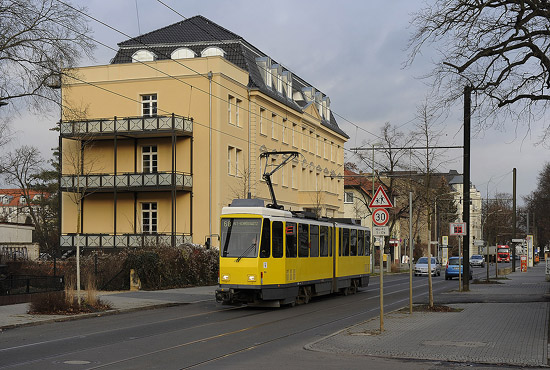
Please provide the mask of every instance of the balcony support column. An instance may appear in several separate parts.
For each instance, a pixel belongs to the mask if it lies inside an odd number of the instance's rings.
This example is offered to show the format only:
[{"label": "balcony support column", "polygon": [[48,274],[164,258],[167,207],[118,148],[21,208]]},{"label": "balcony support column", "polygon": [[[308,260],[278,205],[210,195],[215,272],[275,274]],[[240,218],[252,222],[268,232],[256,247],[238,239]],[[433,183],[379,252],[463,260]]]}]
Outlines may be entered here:
[{"label": "balcony support column", "polygon": [[[190,196],[190,205],[189,209],[190,213],[189,215],[190,219],[189,224],[189,231],[192,239],[193,235],[193,187],[191,187]],[[190,145],[190,168],[191,176],[193,176],[193,154],[194,138],[192,135]]]},{"label": "balcony support column", "polygon": [[117,184],[116,180],[117,176],[117,155],[118,151],[117,142],[117,119],[115,115],[114,120],[114,167],[113,165],[114,171],[114,190],[113,194],[114,198],[113,227],[113,233],[116,238],[117,230],[117,200],[118,202],[117,193]]},{"label": "balcony support column", "polygon": [[175,247],[176,214],[176,160],[176,147],[175,124],[175,117],[173,112],[172,114],[172,124],[171,145],[172,165],[171,184],[172,182],[171,191],[171,245],[173,247]]}]

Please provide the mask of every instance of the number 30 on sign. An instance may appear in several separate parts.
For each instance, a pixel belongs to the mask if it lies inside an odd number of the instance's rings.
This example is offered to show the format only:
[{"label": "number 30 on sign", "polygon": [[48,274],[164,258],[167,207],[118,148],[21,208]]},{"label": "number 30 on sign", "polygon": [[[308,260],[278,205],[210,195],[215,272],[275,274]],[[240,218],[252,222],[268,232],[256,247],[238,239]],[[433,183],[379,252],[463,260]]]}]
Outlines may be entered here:
[{"label": "number 30 on sign", "polygon": [[372,216],[372,220],[375,226],[382,226],[386,225],[389,219],[389,215],[388,211],[384,208],[376,208],[373,212]]}]

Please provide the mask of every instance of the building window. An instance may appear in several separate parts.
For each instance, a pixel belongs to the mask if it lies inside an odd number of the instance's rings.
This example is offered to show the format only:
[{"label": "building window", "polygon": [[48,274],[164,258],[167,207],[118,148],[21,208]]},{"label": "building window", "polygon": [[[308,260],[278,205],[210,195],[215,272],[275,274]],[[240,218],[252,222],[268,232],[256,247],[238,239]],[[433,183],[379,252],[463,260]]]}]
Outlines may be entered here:
[{"label": "building window", "polygon": [[237,99],[236,98],[235,113],[235,123],[237,127],[241,127],[240,116],[240,109],[242,102],[241,100]]},{"label": "building window", "polygon": [[333,151],[333,147],[334,143],[332,141],[330,144],[330,159],[333,163],[334,161]]},{"label": "building window", "polygon": [[259,116],[260,124],[260,134],[265,135],[265,121],[264,123],[265,110],[264,108],[260,108],[260,118]]},{"label": "building window", "polygon": [[156,173],[158,170],[157,163],[158,165],[158,159],[157,148],[156,144],[151,146],[142,146],[142,169],[143,173]]},{"label": "building window", "polygon": [[241,176],[240,171],[241,171],[242,151],[243,150],[230,146],[228,146],[228,150],[227,154],[228,160],[228,174],[234,176]]},{"label": "building window", "polygon": [[312,130],[309,132],[310,136],[310,141],[309,150],[311,154],[314,154],[315,146],[315,136]]},{"label": "building window", "polygon": [[285,175],[285,167],[283,167],[280,169],[281,175],[281,180],[282,186],[286,187],[288,186],[287,181],[287,177]]},{"label": "building window", "polygon": [[[277,159],[273,158],[271,160],[270,170],[274,169],[277,165],[276,160]],[[277,178],[276,173],[273,173],[271,179],[273,184],[277,184]]]},{"label": "building window", "polygon": [[276,115],[274,114],[272,114],[271,121],[271,131],[272,139],[277,139],[276,134]]},{"label": "building window", "polygon": [[327,159],[327,152],[326,147],[327,141],[328,140],[324,139],[323,144],[323,155],[324,159]]},{"label": "building window", "polygon": [[152,202],[150,203],[142,203],[142,232],[148,234],[157,233],[157,202]]},{"label": "building window", "polygon": [[282,141],[283,143],[287,143],[286,136],[286,131],[287,119],[283,119],[282,122]]},{"label": "building window", "polygon": [[353,192],[344,192],[344,203],[353,203]]},{"label": "building window", "polygon": [[237,176],[241,176],[240,169],[240,164],[242,156],[242,150],[235,148],[235,175]]},{"label": "building window", "polygon": [[297,124],[293,123],[292,124],[292,145],[293,147],[297,147],[295,138],[295,134],[297,129]]},{"label": "building window", "polygon": [[316,135],[316,155],[319,156],[320,156],[321,152],[320,154],[320,136],[318,135]]},{"label": "building window", "polygon": [[306,128],[302,128],[302,150],[307,151],[307,139],[308,141],[307,134],[307,130]]},{"label": "building window", "polygon": [[230,146],[228,148],[227,155],[228,173],[229,175],[233,175],[232,171],[233,167],[232,162],[232,154],[235,148]]},{"label": "building window", "polygon": [[291,187],[294,189],[296,189],[297,185],[296,172],[296,167],[297,166],[293,165],[291,167]]},{"label": "building window", "polygon": [[26,197],[24,196],[20,196],[20,204],[26,204],[27,202]]},{"label": "building window", "polygon": [[229,95],[228,98],[228,122],[229,124],[233,124],[232,117],[232,105],[234,105],[235,99],[233,96]]},{"label": "building window", "polygon": [[148,95],[143,95],[141,96],[142,104],[142,116],[145,117],[155,117],[157,114],[157,94],[150,94]]}]

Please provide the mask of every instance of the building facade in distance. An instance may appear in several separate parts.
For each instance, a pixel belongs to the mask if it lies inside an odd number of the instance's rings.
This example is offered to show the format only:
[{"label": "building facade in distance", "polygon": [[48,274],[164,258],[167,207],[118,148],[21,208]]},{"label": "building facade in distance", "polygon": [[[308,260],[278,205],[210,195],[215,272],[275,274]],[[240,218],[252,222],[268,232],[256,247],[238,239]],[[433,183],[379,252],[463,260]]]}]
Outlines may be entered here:
[{"label": "building facade in distance", "polygon": [[210,237],[212,245],[217,245],[221,208],[236,198],[252,197],[270,201],[270,195],[262,177],[265,169],[271,170],[281,162],[283,155],[269,156],[269,164],[259,160],[260,154],[267,151],[298,151],[300,156],[275,173],[272,179],[278,203],[291,210],[312,210],[324,216],[343,216],[343,146],[348,137],[338,126],[331,111],[329,97],[237,35],[201,16],[197,16],[120,43],[120,48],[110,64],[79,68],[65,72],[63,79],[63,114],[60,137],[62,152],[61,169],[62,208],[61,247],[74,247],[78,240],[79,246],[95,248],[137,247],[151,243],[180,244],[184,242],[203,244]]}]

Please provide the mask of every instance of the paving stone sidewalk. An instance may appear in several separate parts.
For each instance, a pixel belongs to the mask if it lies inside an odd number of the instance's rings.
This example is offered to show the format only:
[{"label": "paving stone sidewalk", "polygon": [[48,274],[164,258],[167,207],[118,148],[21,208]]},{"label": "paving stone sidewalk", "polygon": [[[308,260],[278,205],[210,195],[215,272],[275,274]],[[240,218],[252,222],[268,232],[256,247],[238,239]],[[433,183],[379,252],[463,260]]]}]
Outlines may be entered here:
[{"label": "paving stone sidewalk", "polygon": [[452,303],[447,306],[459,309],[459,312],[414,312],[411,316],[407,311],[395,311],[385,315],[384,320],[385,331],[380,334],[378,317],[343,330],[306,346],[309,350],[395,358],[522,366],[548,366],[548,322],[550,305],[547,298],[550,284],[545,281],[544,266],[539,265],[524,273],[517,272],[509,275],[509,279],[500,284],[487,285],[475,284],[470,285],[471,292],[444,293],[438,297],[440,301],[477,301],[481,296],[486,303]]}]

